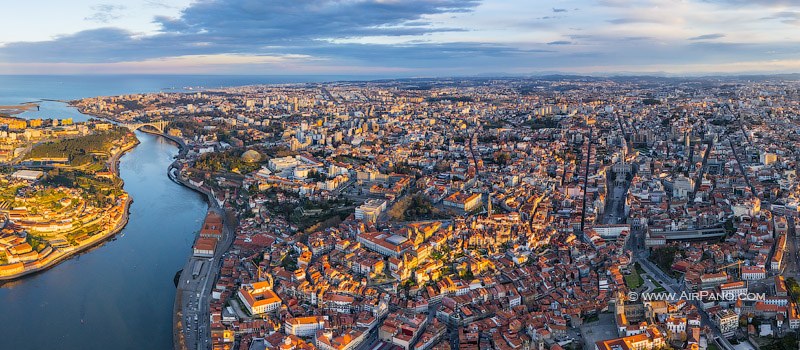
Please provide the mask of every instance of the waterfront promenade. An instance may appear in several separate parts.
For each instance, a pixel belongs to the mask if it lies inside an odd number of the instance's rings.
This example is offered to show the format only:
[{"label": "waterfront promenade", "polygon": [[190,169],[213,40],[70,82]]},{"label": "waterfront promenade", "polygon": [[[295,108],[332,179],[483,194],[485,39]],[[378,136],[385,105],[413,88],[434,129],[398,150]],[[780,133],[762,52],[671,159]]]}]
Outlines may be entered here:
[{"label": "waterfront promenade", "polygon": [[[186,350],[191,349],[210,349],[211,332],[210,327],[209,292],[218,277],[222,256],[230,247],[235,236],[236,216],[232,211],[225,210],[209,189],[195,186],[176,175],[175,181],[206,196],[209,204],[209,210],[221,215],[223,222],[223,237],[217,244],[213,258],[206,258],[190,256],[183,268],[177,287],[173,311],[173,333],[174,349]],[[193,268],[196,263],[203,263],[202,268],[197,276],[193,276]]]}]

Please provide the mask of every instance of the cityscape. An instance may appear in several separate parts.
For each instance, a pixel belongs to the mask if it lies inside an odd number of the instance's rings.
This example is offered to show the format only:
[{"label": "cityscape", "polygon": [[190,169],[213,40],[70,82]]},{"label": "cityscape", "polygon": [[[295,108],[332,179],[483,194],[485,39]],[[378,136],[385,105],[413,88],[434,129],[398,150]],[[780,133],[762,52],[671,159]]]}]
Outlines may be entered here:
[{"label": "cityscape", "polygon": [[[572,66],[583,60],[542,60],[535,73],[511,73],[524,68],[515,57],[521,53],[501,50],[510,57],[488,56],[446,35],[470,37],[493,18],[487,7],[497,2],[412,1],[299,2],[288,11],[283,4],[216,0],[153,2],[134,12],[134,5],[97,4],[78,22],[122,25],[146,15],[161,29],[113,39],[113,27],[87,28],[45,40],[0,34],[0,349],[125,349],[225,350],[787,350],[800,348],[800,69],[790,61],[715,62],[711,53],[672,71],[650,71],[659,60],[642,53],[641,61]],[[232,23],[206,23],[216,9],[253,11],[242,30],[286,31],[286,44],[253,33],[230,34]],[[544,11],[557,18],[582,11],[626,11],[624,3],[556,1]],[[245,57],[268,54],[245,51],[227,40],[250,36],[252,46],[294,49],[271,62],[280,74]],[[799,13],[791,2],[764,1],[765,11],[784,11],[761,19],[796,27]],[[211,51],[187,51],[184,56],[147,57],[151,46],[184,52],[171,46],[170,39]],[[433,37],[442,43],[350,42],[378,36]],[[665,14],[686,15],[715,5],[691,1],[665,8]],[[697,25],[763,34],[726,18]],[[374,49],[359,71],[344,65],[361,58],[332,52]],[[86,46],[73,60],[56,52],[65,42]],[[422,57],[430,52],[409,45],[435,45],[441,56],[453,54],[451,67],[437,62],[451,57]],[[662,21],[611,19],[597,29]],[[727,34],[705,34],[687,40],[709,45]],[[275,12],[321,27],[305,31]],[[460,25],[459,15],[475,16],[475,27],[450,27]],[[107,44],[85,37],[88,31],[112,38]],[[344,26],[340,22],[366,13],[363,23]],[[735,1],[727,2],[741,12],[756,11]],[[326,58],[303,60],[329,48]],[[51,53],[53,61],[29,57]],[[552,40],[547,46],[578,45]],[[782,47],[797,50],[787,38]]]}]

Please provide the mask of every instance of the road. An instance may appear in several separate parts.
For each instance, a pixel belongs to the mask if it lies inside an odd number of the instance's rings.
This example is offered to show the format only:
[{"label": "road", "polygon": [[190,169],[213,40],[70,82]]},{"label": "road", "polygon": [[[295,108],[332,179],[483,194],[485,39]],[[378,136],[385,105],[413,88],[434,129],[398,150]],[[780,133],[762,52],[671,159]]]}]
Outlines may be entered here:
[{"label": "road", "polygon": [[[174,323],[175,331],[174,337],[175,349],[211,349],[210,318],[210,291],[218,276],[223,255],[228,251],[235,237],[236,217],[230,212],[224,212],[215,199],[209,197],[210,209],[223,217],[223,238],[217,245],[214,256],[210,259],[206,258],[191,257],[186,264],[179,280],[176,295]],[[192,275],[193,269],[197,261],[203,261],[203,267],[197,279]],[[184,184],[193,189],[199,190],[185,183]]]},{"label": "road", "polygon": [[119,158],[127,152],[135,147],[139,144],[138,139],[137,141],[126,145],[116,152],[112,154],[108,161],[107,165],[109,169],[109,171],[119,176],[118,168],[119,164]]},{"label": "road", "polygon": [[[645,258],[640,258],[644,255],[637,254],[640,265],[651,277],[656,279],[669,293],[674,293],[678,296],[685,291],[685,286],[680,281],[667,276],[664,272]],[[692,302],[699,311],[701,316],[703,325],[708,325],[712,330],[717,343],[725,350],[734,350],[733,345],[724,337],[719,329],[702,307],[702,306],[699,300],[693,300]]]},{"label": "road", "polygon": [[[647,259],[648,255],[646,251],[638,249],[639,245],[635,245],[637,248],[634,254],[635,261],[638,261],[641,267],[653,278],[665,288],[668,293],[674,293],[674,295],[679,296],[686,291],[685,286],[679,279],[675,279],[669,276]],[[692,302],[699,311],[701,316],[703,325],[708,325],[712,330],[715,340],[720,347],[725,350],[734,350],[733,346],[722,334],[720,330],[703,309],[699,300],[692,300]]]},{"label": "road", "polygon": [[708,325],[712,330],[714,337],[715,342],[719,345],[725,350],[734,350],[733,345],[722,334],[722,333],[715,323],[711,321],[709,316],[706,311],[702,307],[700,301],[693,301],[701,316],[702,324]]},{"label": "road", "polygon": [[783,274],[786,278],[792,277],[796,278],[800,277],[800,252],[798,252],[798,247],[800,247],[796,230],[794,216],[787,216],[788,229],[787,242],[787,250],[784,257],[786,264]]},{"label": "road", "polygon": [[665,274],[661,269],[656,266],[645,257],[643,259],[640,254],[637,260],[644,271],[658,282],[667,292],[672,293],[676,293],[678,294],[682,292],[684,288],[683,284],[677,279],[675,279]]},{"label": "road", "polygon": [[[602,219],[603,223],[608,224],[617,224],[624,223],[626,220],[624,209],[627,194],[630,184],[630,182],[626,179],[623,183],[619,184],[615,181],[606,180],[610,186],[611,192],[607,197]],[[616,174],[616,176],[625,176],[625,174]]]},{"label": "road", "polygon": [[339,101],[324,87],[320,87],[321,92],[325,95],[328,100],[333,102],[338,103]]},{"label": "road", "polygon": [[[680,280],[670,277],[648,259],[649,254],[642,243],[644,234],[641,230],[633,231],[633,236],[629,245],[633,252],[633,260],[639,263],[640,266],[668,292],[679,296],[686,291],[685,286]],[[733,346],[722,334],[720,330],[703,308],[699,300],[693,300],[692,302],[698,309],[702,319],[702,324],[710,327],[713,333],[713,339],[723,350],[734,350]],[[792,270],[795,275],[800,272],[798,268],[800,261],[797,250],[798,244],[794,230],[793,219],[789,224],[790,228],[789,243],[790,248],[792,266]],[[697,191],[702,178],[713,143],[710,143],[704,155],[701,168],[692,197]],[[738,163],[741,172],[747,184],[755,194],[755,188],[751,185],[744,168],[736,152],[733,142],[729,140],[730,144]],[[615,200],[618,194],[618,190],[616,186],[612,191],[612,197],[608,199]],[[604,217],[604,220],[612,220],[616,214],[606,212],[609,217]],[[614,222],[605,221],[609,224]],[[788,266],[786,271],[790,271]]]},{"label": "road", "polygon": [[476,175],[478,178],[480,175],[480,169],[477,156],[474,149],[474,144],[478,143],[477,142],[477,130],[474,130],[468,139],[468,143],[469,151],[475,167]]},{"label": "road", "polygon": [[746,184],[750,188],[753,195],[756,196],[758,195],[754,186],[750,182],[742,162],[740,156],[736,151],[736,148],[733,141],[729,139],[729,143],[731,147],[733,153]]},{"label": "road", "polygon": [[699,190],[707,167],[707,162],[711,151],[714,145],[713,141],[708,143],[707,144],[707,148],[704,154],[701,167],[698,173],[697,179],[695,181],[695,185],[693,191],[691,195],[691,201],[694,201],[696,194]]},{"label": "road", "polygon": [[378,338],[378,333],[380,326],[383,322],[388,314],[388,312],[380,318],[379,318],[376,326],[369,330],[367,335],[362,342],[362,343],[357,346],[354,350],[370,350],[381,341]]},{"label": "road", "polygon": [[591,162],[591,157],[593,134],[593,129],[591,126],[589,129],[589,135],[587,139],[587,151],[585,168],[584,175],[583,179],[584,179],[583,191],[581,211],[581,221],[580,230],[583,231],[585,227],[586,212],[587,190],[588,183],[589,169]]},{"label": "road", "polygon": [[23,160],[25,156],[29,153],[35,145],[31,143],[26,143],[25,148],[24,146],[24,151],[20,152],[21,153],[7,162],[7,163],[12,165],[17,164]]}]

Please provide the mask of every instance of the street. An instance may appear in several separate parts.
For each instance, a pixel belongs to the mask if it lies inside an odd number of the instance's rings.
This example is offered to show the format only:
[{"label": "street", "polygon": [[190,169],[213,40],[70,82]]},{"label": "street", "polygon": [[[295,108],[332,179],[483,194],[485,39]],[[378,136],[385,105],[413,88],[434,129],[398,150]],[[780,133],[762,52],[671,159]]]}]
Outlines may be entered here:
[{"label": "street", "polygon": [[798,248],[800,245],[797,234],[794,217],[787,215],[788,230],[787,239],[787,248],[784,256],[784,260],[786,263],[783,275],[787,278],[792,277],[797,278],[800,274],[800,252],[798,252]]},{"label": "street", "polygon": [[[235,216],[230,213],[225,214],[216,200],[209,198],[210,210],[214,211],[223,216],[223,239],[217,245],[213,258],[205,258],[191,257],[185,265],[177,286],[176,299],[176,314],[174,318],[175,336],[175,349],[211,349],[210,316],[209,304],[211,295],[210,291],[218,276],[223,255],[227,252],[235,237]],[[203,265],[196,279],[193,275],[193,269],[197,261],[202,261]]]}]

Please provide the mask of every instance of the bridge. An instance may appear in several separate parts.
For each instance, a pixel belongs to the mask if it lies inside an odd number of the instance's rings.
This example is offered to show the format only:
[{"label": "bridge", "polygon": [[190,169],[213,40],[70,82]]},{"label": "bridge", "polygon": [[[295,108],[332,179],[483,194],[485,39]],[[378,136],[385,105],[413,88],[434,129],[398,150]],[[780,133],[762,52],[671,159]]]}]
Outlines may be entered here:
[{"label": "bridge", "polygon": [[148,122],[146,123],[142,123],[122,124],[126,127],[132,131],[137,130],[145,126],[149,126],[157,130],[161,133],[165,133],[165,129],[171,122],[161,120],[163,121]]}]

